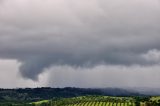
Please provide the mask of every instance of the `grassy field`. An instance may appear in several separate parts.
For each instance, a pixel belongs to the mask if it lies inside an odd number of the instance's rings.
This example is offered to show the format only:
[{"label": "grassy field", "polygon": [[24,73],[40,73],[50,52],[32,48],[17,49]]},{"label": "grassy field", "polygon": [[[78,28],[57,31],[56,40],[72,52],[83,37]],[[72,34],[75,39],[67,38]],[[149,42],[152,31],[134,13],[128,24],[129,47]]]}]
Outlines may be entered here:
[{"label": "grassy field", "polygon": [[41,100],[43,101],[33,102],[33,104],[38,105],[44,103],[48,103],[50,101],[48,100]]}]

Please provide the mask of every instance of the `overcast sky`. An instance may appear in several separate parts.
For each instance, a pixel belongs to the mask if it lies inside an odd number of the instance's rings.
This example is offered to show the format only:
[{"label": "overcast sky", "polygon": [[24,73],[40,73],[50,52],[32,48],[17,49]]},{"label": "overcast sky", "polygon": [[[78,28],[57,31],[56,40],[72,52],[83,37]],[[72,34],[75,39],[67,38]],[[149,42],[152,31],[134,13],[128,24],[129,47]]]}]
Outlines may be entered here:
[{"label": "overcast sky", "polygon": [[0,87],[6,87],[10,88],[15,87],[35,87],[40,86],[63,87],[71,86],[74,87],[159,87],[160,75],[160,0],[0,0]]}]

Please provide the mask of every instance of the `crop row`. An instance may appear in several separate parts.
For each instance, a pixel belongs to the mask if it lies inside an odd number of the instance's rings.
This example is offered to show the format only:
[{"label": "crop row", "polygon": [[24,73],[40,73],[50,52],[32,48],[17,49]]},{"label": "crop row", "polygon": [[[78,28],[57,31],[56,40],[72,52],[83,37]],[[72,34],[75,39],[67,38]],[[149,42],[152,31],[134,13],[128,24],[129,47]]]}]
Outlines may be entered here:
[{"label": "crop row", "polygon": [[66,105],[64,106],[135,106],[135,104],[131,102],[127,102],[123,103],[119,102],[115,103],[117,102],[81,102],[83,103],[79,103]]}]

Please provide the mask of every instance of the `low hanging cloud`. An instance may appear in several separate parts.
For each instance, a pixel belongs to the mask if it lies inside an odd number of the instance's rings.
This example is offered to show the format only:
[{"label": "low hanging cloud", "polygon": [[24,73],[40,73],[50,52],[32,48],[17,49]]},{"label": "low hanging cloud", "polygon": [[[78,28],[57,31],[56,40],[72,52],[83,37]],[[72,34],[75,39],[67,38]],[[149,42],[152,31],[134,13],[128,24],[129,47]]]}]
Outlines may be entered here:
[{"label": "low hanging cloud", "polygon": [[[66,65],[63,66],[59,66],[51,67],[50,69],[46,70],[47,76],[48,81],[47,81],[46,85],[53,87],[64,87],[68,86],[75,87],[79,87],[90,88],[88,87],[97,88],[116,87],[123,88],[127,87],[125,88],[132,87],[130,88],[138,87],[160,88],[159,84],[160,76],[159,78],[160,70],[159,71],[160,66],[159,65],[147,66],[132,65],[132,66],[112,65],[100,65],[90,68],[85,68],[79,67],[77,68]],[[61,74],[64,73],[66,74]]]},{"label": "low hanging cloud", "polygon": [[147,66],[159,64],[159,60],[156,53],[159,53],[160,48],[159,44],[160,36],[160,5],[159,0],[124,0],[120,1],[114,0],[92,0],[94,1],[86,0],[23,0],[1,0],[0,5],[0,58],[7,59],[15,59],[21,62],[20,71],[21,75],[25,78],[29,78],[33,80],[38,80],[38,75],[51,66],[64,65],[68,65],[74,67],[93,67],[99,65],[99,64],[114,65],[131,66],[136,64],[139,65]]},{"label": "low hanging cloud", "polygon": [[147,61],[151,61],[157,63],[159,63],[160,61],[160,51],[155,49],[151,50],[149,50],[148,53],[144,54],[142,54],[142,57],[146,59]]}]

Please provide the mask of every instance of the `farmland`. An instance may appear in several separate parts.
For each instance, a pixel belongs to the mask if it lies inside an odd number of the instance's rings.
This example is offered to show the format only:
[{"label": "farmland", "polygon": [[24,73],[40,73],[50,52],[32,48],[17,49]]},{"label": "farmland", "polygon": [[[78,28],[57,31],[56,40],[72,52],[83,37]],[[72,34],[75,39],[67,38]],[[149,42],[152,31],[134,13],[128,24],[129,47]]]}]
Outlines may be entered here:
[{"label": "farmland", "polygon": [[104,89],[106,90],[100,89],[89,89],[69,88],[35,88],[33,89],[28,88],[24,89],[1,89],[0,92],[0,106],[160,106],[160,97],[158,96],[139,95],[139,93],[131,92],[125,91],[127,90],[115,89]]},{"label": "farmland", "polygon": [[121,97],[105,96],[80,96],[82,97],[66,98],[60,98],[55,100],[51,100],[46,103],[40,104],[34,103],[32,105],[34,104],[34,106],[160,106],[160,105],[159,101],[158,101],[160,97]]},{"label": "farmland", "polygon": [[[82,97],[66,98],[60,98],[62,99],[53,100],[49,101],[47,105],[54,106],[135,106],[135,100],[133,98],[129,97],[117,97],[101,96],[80,96]],[[34,103],[32,103],[36,105],[38,103],[36,102]]]},{"label": "farmland", "polygon": [[106,96],[100,96],[94,95],[96,96],[91,95],[89,96],[81,96],[69,98],[56,98],[49,100],[43,100],[35,102],[22,103],[12,104],[13,103],[0,104],[0,106],[160,106],[160,97],[122,97]]}]

